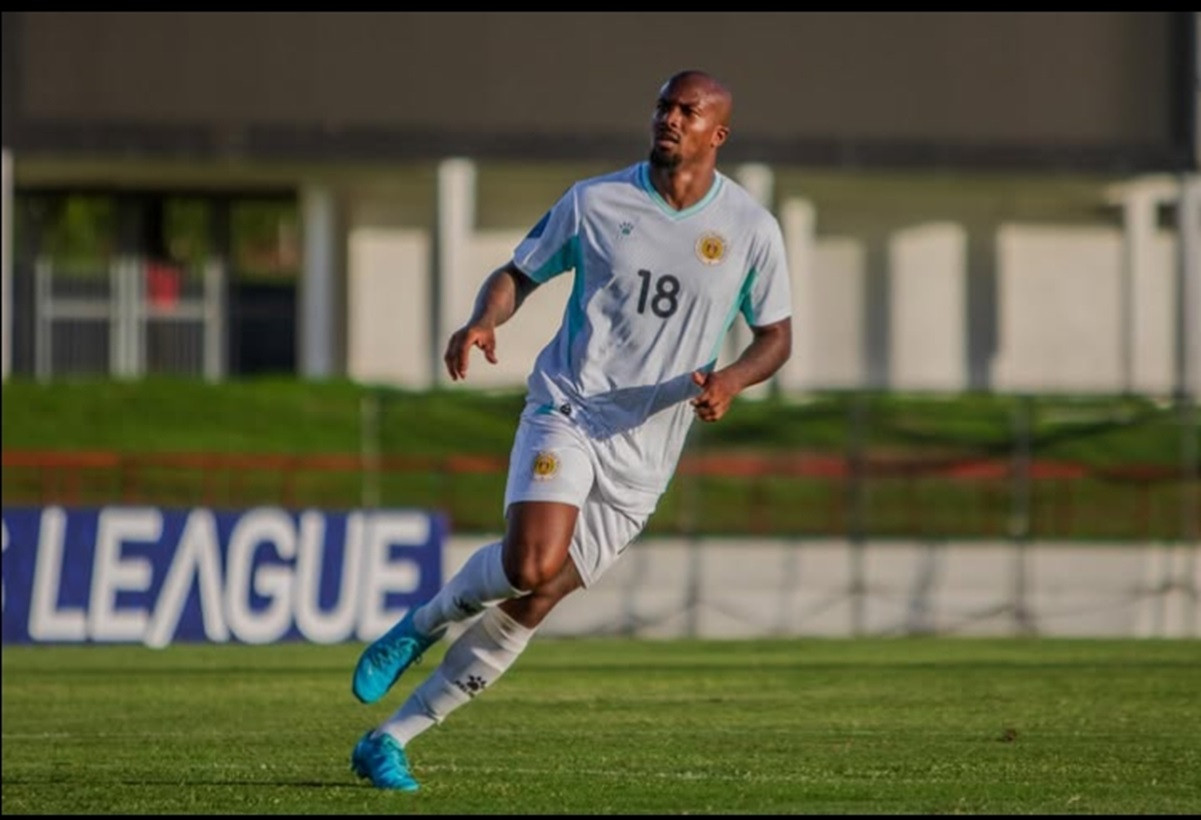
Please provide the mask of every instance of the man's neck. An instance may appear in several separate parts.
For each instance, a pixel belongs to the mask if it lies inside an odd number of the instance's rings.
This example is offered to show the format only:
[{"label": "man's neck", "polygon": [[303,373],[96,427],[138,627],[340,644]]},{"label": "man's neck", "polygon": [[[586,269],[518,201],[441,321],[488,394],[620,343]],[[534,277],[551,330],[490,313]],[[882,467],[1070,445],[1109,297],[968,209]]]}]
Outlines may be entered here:
[{"label": "man's neck", "polygon": [[652,185],[667,204],[676,210],[683,210],[701,201],[709,191],[715,181],[716,171],[712,164],[703,166],[667,168],[650,165],[649,176]]}]

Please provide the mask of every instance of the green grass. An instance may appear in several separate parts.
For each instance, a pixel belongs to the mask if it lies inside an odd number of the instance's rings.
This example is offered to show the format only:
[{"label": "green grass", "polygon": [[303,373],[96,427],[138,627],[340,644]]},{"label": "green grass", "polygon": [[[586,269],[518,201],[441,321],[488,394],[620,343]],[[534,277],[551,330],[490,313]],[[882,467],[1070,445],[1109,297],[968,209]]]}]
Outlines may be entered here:
[{"label": "green grass", "polygon": [[[523,391],[440,390],[411,392],[360,385],[346,381],[308,381],[286,378],[242,379],[213,384],[191,379],[150,378],[136,381],[62,379],[43,384],[19,378],[3,384],[0,428],[4,448],[32,450],[112,450],[120,452],[319,453],[359,453],[366,437],[384,454],[437,455],[460,453],[507,455],[523,400]],[[1129,463],[1179,466],[1183,428],[1178,410],[1136,397],[1033,397],[1025,406],[1019,397],[995,394],[932,395],[825,393],[785,399],[739,400],[721,424],[694,426],[692,449],[845,452],[856,442],[855,402],[865,402],[861,445],[872,451],[916,455],[955,453],[1006,457],[1013,451],[1015,413],[1022,405],[1030,409],[1033,456],[1102,465]],[[364,424],[364,400],[378,401],[378,431]],[[1199,413],[1192,420],[1194,432],[1201,419]]]},{"label": "green grass", "polygon": [[[153,378],[140,381],[62,380],[42,384],[18,379],[4,385],[0,423],[5,451],[111,451],[125,459],[120,467],[43,469],[39,466],[6,466],[0,488],[4,503],[95,505],[115,503],[234,507],[267,504],[345,509],[366,504],[440,509],[460,533],[498,531],[505,469],[524,396],[521,391],[491,392],[444,390],[414,393],[333,381],[252,378],[210,385],[198,380]],[[990,395],[827,394],[738,402],[718,425],[694,425],[684,457],[733,454],[905,460],[916,465],[992,460],[1007,468],[1018,449],[1017,430],[1028,429],[1031,462],[1068,461],[1098,472],[1130,466],[1159,472],[1036,481],[1029,487],[1030,538],[1156,540],[1187,538],[1196,527],[1198,484],[1182,482],[1188,453],[1197,451],[1201,414],[1135,397],[1027,397]],[[836,536],[855,530],[874,537],[1007,538],[1017,502],[1014,480],[1005,475],[967,480],[931,470],[865,477],[860,484],[834,476],[676,476],[647,528],[657,534]],[[138,456],[178,453],[310,456],[333,454],[351,456],[349,469],[260,462],[215,468],[142,463]],[[487,456],[494,464],[481,472],[456,471],[446,460],[458,455]],[[385,467],[376,477],[359,469],[357,459],[362,452],[377,452]]]},{"label": "green grass", "polygon": [[346,766],[350,748],[365,729],[385,718],[441,657],[439,646],[380,704],[362,707],[348,692],[358,645],[176,645],[158,651],[137,647],[6,647],[3,651],[3,813],[8,814],[390,813],[395,814],[1194,814],[1201,811],[1201,648],[1196,641],[1021,639],[891,639],[711,642],[539,639],[495,687],[410,744],[409,753],[423,790],[414,795],[380,792],[355,779]]},{"label": "green grass", "polygon": [[[211,384],[199,380],[154,378],[139,381],[89,380],[60,380],[46,384],[17,380],[4,384],[2,429],[4,448],[69,450],[108,450],[143,453],[166,452],[272,453],[359,453],[363,442],[362,399],[373,391],[347,381],[310,382],[286,378],[247,379]],[[440,392],[410,394],[389,391],[383,435],[403,446],[403,452],[414,454],[453,452],[508,452],[513,429],[521,404],[520,396]]]}]

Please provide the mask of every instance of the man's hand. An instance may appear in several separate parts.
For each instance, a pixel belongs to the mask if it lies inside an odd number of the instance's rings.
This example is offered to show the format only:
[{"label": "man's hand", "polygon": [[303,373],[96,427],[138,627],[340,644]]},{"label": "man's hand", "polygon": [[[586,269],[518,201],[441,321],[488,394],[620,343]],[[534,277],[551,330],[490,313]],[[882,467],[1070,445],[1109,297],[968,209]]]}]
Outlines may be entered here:
[{"label": "man's hand", "polygon": [[698,370],[692,373],[692,378],[695,384],[702,388],[702,393],[691,401],[697,417],[705,422],[716,422],[727,412],[733,399],[739,391],[731,377],[719,371],[707,372]]},{"label": "man's hand", "polygon": [[444,356],[444,360],[449,374],[454,381],[466,378],[471,348],[476,346],[483,351],[487,360],[494,365],[498,362],[495,352],[495,330],[491,327],[468,324],[451,335]]}]

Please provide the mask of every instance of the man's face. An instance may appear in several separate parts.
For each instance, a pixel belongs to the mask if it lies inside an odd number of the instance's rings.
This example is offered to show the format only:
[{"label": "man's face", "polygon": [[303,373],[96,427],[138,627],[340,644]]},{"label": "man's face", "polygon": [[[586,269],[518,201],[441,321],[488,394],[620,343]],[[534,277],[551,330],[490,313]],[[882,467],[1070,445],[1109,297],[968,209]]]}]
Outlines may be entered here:
[{"label": "man's face", "polygon": [[660,93],[652,118],[652,144],[649,161],[657,167],[674,168],[713,153],[724,140],[728,128],[722,124],[723,111],[720,98],[711,92],[702,84],[685,80],[667,84]]}]

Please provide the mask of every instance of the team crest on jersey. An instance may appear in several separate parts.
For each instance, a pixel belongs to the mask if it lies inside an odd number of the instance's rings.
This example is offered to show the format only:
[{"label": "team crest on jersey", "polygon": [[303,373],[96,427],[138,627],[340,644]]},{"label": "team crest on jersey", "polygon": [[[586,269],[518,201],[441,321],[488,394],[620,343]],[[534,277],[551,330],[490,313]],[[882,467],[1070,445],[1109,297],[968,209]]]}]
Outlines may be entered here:
[{"label": "team crest on jersey", "polygon": [[725,257],[726,251],[726,240],[718,233],[710,231],[699,236],[696,245],[696,252],[699,259],[706,264],[713,265],[721,263]]},{"label": "team crest on jersey", "polygon": [[559,467],[559,461],[557,457],[553,452],[544,450],[537,453],[534,459],[532,469],[534,480],[544,481],[552,478],[557,474]]}]

